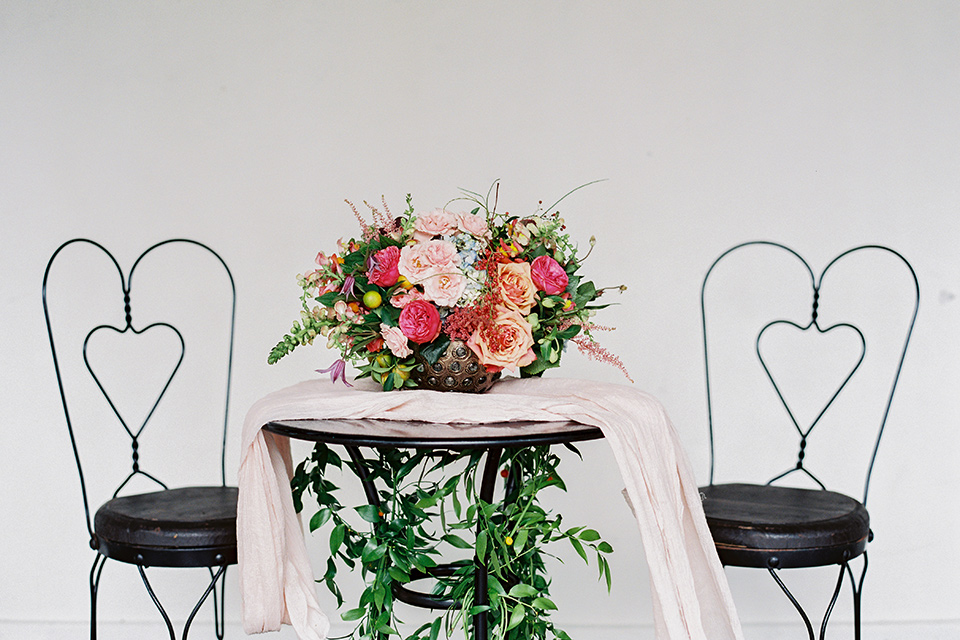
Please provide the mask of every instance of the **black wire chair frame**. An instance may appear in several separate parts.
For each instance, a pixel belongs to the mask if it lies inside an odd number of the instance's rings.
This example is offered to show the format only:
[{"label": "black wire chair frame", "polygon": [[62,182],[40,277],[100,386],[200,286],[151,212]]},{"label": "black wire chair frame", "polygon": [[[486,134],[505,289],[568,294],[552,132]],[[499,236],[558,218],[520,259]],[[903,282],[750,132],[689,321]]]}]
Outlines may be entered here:
[{"label": "black wire chair frame", "polygon": [[[44,316],[66,424],[79,476],[86,524],[91,548],[97,552],[89,576],[91,607],[90,638],[95,640],[97,633],[96,615],[99,583],[103,568],[108,558],[135,564],[150,597],[162,616],[171,640],[176,638],[172,622],[155,593],[144,569],[150,566],[207,567],[211,580],[183,626],[182,639],[186,639],[191,624],[203,603],[213,594],[215,634],[222,640],[224,633],[224,603],[226,566],[236,563],[236,548],[225,548],[186,550],[158,550],[147,555],[117,549],[113,550],[97,533],[91,514],[90,501],[59,359],[48,305],[47,288],[52,267],[61,252],[71,245],[82,244],[93,246],[108,257],[118,272],[123,297],[125,320],[122,328],[108,324],[100,324],[89,331],[84,338],[82,350],[84,365],[130,439],[132,450],[132,470],[113,493],[112,499],[116,499],[124,487],[136,476],[143,476],[165,491],[169,491],[168,485],[141,468],[139,458],[140,437],[183,362],[185,351],[184,337],[177,328],[167,322],[155,322],[140,328],[134,327],[130,295],[134,273],[141,260],[158,248],[177,243],[199,247],[213,256],[221,264],[229,279],[231,307],[220,459],[220,487],[227,491],[226,474],[226,444],[232,370],[236,307],[236,289],[231,271],[219,254],[202,242],[179,238],[164,240],[149,247],[137,257],[126,275],[113,254],[96,241],[76,237],[61,244],[49,259],[43,276],[42,297]],[[127,424],[90,364],[87,352],[90,337],[102,330],[139,335],[155,327],[163,327],[172,331],[180,344],[180,355],[168,379],[139,427],[133,428]]]},{"label": "black wire chair frame", "polygon": [[[832,267],[845,257],[860,251],[881,251],[893,256],[906,267],[913,282],[913,307],[892,381],[870,456],[864,483],[862,501],[864,515],[874,465],[899,380],[919,309],[919,282],[913,267],[900,253],[888,247],[872,244],[855,247],[838,255],[816,276],[807,261],[791,248],[779,243],[768,241],[749,241],[737,245],[721,253],[709,267],[703,280],[700,297],[709,435],[710,461],[709,488],[715,487],[715,444],[713,398],[711,394],[710,367],[707,332],[706,293],[708,281],[716,266],[726,257],[737,250],[751,246],[767,246],[787,252],[799,261],[808,275],[813,295],[811,320],[804,326],[788,320],[774,320],[764,325],[756,336],[755,351],[766,377],[773,387],[799,436],[799,449],[795,465],[767,481],[763,486],[770,486],[775,482],[795,472],[803,473],[826,492],[826,486],[803,464],[809,435],[862,364],[866,350],[866,340],[862,331],[854,325],[842,322],[826,327],[820,325],[818,309],[821,288],[825,277]],[[787,325],[803,331],[814,329],[821,334],[843,327],[854,331],[859,338],[861,350],[856,363],[810,425],[804,429],[797,421],[764,359],[760,344],[766,330],[779,325]],[[809,558],[803,558],[793,565],[783,564],[779,557],[768,557],[765,567],[802,617],[810,640],[816,638],[808,616],[778,574],[778,569],[790,566],[821,566],[827,564],[840,564],[840,569],[835,588],[820,627],[820,640],[825,637],[827,623],[839,594],[845,573],[849,578],[853,593],[855,638],[859,640],[861,623],[860,606],[862,588],[867,568],[866,544],[874,537],[871,529],[862,545],[863,566],[859,578],[855,577],[849,562],[858,554],[857,550],[846,549],[841,556],[830,562],[804,563]],[[762,566],[758,564],[742,564],[739,566]]]}]

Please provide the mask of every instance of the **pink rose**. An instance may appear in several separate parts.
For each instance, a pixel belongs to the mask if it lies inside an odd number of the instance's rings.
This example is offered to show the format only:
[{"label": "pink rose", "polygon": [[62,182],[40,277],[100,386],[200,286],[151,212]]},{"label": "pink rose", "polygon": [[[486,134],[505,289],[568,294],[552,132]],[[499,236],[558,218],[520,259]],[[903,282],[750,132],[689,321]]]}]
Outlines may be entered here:
[{"label": "pink rose", "polygon": [[402,332],[408,339],[418,344],[424,344],[432,341],[439,335],[441,324],[439,312],[435,305],[423,300],[413,300],[403,307],[399,317],[399,325]]},{"label": "pink rose", "polygon": [[431,300],[440,306],[452,307],[456,305],[457,301],[466,289],[467,279],[462,273],[458,270],[437,274],[427,278],[422,282],[426,299]]},{"label": "pink rose", "polygon": [[397,270],[411,283],[418,284],[430,276],[447,271],[458,270],[460,259],[455,246],[451,242],[440,240],[429,240],[402,247]]},{"label": "pink rose", "polygon": [[418,215],[414,223],[415,234],[414,239],[419,241],[428,240],[436,236],[447,235],[457,228],[457,217],[452,213],[442,209],[438,209],[424,214]]},{"label": "pink rose", "polygon": [[376,252],[373,257],[373,264],[367,273],[368,279],[370,283],[383,287],[389,287],[395,285],[399,277],[398,265],[400,257],[400,248],[396,246],[389,246]]},{"label": "pink rose", "polygon": [[382,338],[390,351],[399,358],[404,358],[412,354],[412,350],[409,347],[407,339],[399,327],[390,327],[385,324],[380,324]]},{"label": "pink rose", "polygon": [[459,229],[476,237],[489,239],[491,236],[491,232],[485,216],[478,214],[461,213],[457,214],[458,226]]},{"label": "pink rose", "polygon": [[408,290],[400,290],[391,297],[390,302],[391,305],[397,308],[402,308],[414,300],[424,300],[425,298],[424,294],[415,289]]},{"label": "pink rose", "polygon": [[505,305],[509,308],[514,309],[525,315],[529,314],[532,307],[535,303],[535,298],[537,289],[531,278],[531,268],[529,263],[523,262],[516,263],[511,262],[498,264],[498,274],[500,294]]},{"label": "pink rose", "polygon": [[549,295],[560,295],[565,291],[569,281],[568,275],[561,265],[553,258],[544,254],[534,259],[531,265],[531,277],[537,289],[543,291]]},{"label": "pink rose", "polygon": [[536,360],[536,355],[532,348],[534,341],[530,324],[515,310],[499,307],[492,326],[485,331],[482,326],[475,331],[467,341],[467,345],[475,352],[481,362],[489,371],[497,371],[505,368],[511,370],[528,365]]}]

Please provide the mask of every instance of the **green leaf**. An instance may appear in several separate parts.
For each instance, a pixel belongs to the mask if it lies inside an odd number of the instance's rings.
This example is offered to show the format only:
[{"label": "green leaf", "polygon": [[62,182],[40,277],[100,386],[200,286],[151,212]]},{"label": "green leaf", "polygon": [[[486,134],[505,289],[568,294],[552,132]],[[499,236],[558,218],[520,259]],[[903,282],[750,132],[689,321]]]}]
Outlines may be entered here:
[{"label": "green leaf", "polygon": [[514,547],[516,552],[519,553],[521,552],[527,541],[528,537],[528,529],[521,529],[518,533],[514,541]]},{"label": "green leaf", "polygon": [[394,566],[390,566],[388,570],[388,574],[396,581],[400,583],[405,583],[410,582],[411,578],[409,574],[405,572]]},{"label": "green leaf", "polygon": [[336,555],[344,540],[346,528],[344,524],[337,524],[334,528],[330,536],[330,550],[332,555]]},{"label": "green leaf", "polygon": [[559,333],[558,337],[564,340],[568,340],[576,336],[580,332],[582,327],[579,325],[572,325]]},{"label": "green leaf", "polygon": [[430,628],[430,633],[429,640],[437,640],[439,635],[442,620],[443,619],[439,617],[435,619]]},{"label": "green leaf", "polygon": [[457,548],[464,549],[471,549],[472,547],[469,543],[460,537],[454,534],[447,534],[443,536],[442,535],[442,539]]},{"label": "green leaf", "polygon": [[506,630],[513,629],[523,622],[525,615],[523,604],[517,604],[513,609]]},{"label": "green leaf", "polygon": [[363,505],[358,507],[355,507],[355,509],[362,519],[371,523],[375,523],[380,521],[379,508],[374,505]]},{"label": "green leaf", "polygon": [[345,621],[352,621],[357,620],[365,616],[365,609],[361,607],[346,611],[341,615],[341,619]]},{"label": "green leaf", "polygon": [[474,606],[469,610],[468,615],[472,616],[492,609],[491,605],[482,605],[480,606]]},{"label": "green leaf", "polygon": [[361,560],[364,563],[371,563],[381,558],[385,555],[387,548],[385,544],[379,545],[376,544],[375,540],[371,539],[367,541],[367,542],[362,551]]},{"label": "green leaf", "polygon": [[446,350],[450,342],[450,338],[445,334],[441,333],[438,337],[431,342],[425,345],[421,345],[418,349],[420,355],[431,365],[436,363]]},{"label": "green leaf", "polygon": [[477,534],[476,541],[476,555],[480,562],[484,562],[486,554],[488,538],[488,534],[486,530],[482,530]]},{"label": "green leaf", "polygon": [[603,540],[597,547],[600,552],[608,554],[614,552],[613,548],[610,544]]},{"label": "green leaf", "polygon": [[418,501],[415,506],[420,509],[426,509],[436,505],[437,501],[438,503],[439,495],[435,494],[424,498]]},{"label": "green leaf", "polygon": [[508,593],[509,596],[517,598],[536,596],[540,592],[530,585],[524,583],[520,583],[513,586]]},{"label": "green leaf", "polygon": [[411,567],[410,563],[406,559],[401,557],[393,548],[389,548],[389,556],[391,560],[395,567],[404,572],[408,574]]},{"label": "green leaf", "polygon": [[315,531],[329,521],[331,516],[331,510],[328,508],[322,508],[310,519],[309,527],[311,532]]},{"label": "green leaf", "polygon": [[544,597],[537,597],[532,602],[532,606],[533,606],[542,610],[556,610],[557,607],[553,601],[548,598]]},{"label": "green leaf", "polygon": [[579,537],[582,541],[589,542],[595,541],[600,539],[600,535],[597,531],[590,529],[586,529],[579,534]]},{"label": "green leaf", "polygon": [[339,292],[331,291],[333,292],[328,292],[317,298],[317,302],[321,305],[328,307],[333,307],[339,295]]},{"label": "green leaf", "polygon": [[586,553],[580,541],[573,537],[570,537],[569,540],[576,551],[582,558],[586,562],[588,562],[588,558]]}]

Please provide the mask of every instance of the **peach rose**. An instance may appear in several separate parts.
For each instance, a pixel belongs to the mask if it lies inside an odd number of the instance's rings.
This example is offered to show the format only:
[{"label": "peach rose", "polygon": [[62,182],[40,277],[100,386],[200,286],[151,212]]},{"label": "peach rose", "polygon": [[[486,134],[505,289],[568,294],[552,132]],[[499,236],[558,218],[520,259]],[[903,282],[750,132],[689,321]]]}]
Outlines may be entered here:
[{"label": "peach rose", "polygon": [[498,371],[502,369],[514,370],[532,363],[537,359],[532,348],[534,341],[530,324],[515,310],[499,306],[493,322],[493,327],[488,331],[475,330],[467,341],[467,345],[475,352],[481,363],[490,371]]},{"label": "peach rose", "polygon": [[452,307],[456,305],[457,301],[466,289],[467,279],[462,273],[458,270],[437,274],[427,278],[422,282],[426,299],[431,300],[441,306]]},{"label": "peach rose", "polygon": [[500,295],[505,305],[509,308],[514,309],[525,315],[529,314],[532,307],[535,303],[537,289],[531,277],[531,268],[529,263],[523,262],[515,263],[499,263],[498,270]]},{"label": "peach rose", "polygon": [[414,239],[419,241],[428,240],[436,236],[447,235],[457,228],[457,218],[455,214],[442,209],[437,209],[417,216],[414,222]]}]

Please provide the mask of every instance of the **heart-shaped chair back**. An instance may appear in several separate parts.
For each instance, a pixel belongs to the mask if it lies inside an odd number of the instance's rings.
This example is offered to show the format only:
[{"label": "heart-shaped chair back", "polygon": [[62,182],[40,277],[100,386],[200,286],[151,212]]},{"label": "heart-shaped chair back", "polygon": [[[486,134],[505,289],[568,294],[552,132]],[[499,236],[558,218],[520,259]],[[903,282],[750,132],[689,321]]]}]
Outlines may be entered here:
[{"label": "heart-shaped chair back", "polygon": [[[226,352],[226,386],[220,454],[221,485],[226,486],[225,456],[234,335],[236,296],[232,274],[223,259],[209,247],[197,241],[185,239],[172,239],[156,243],[138,256],[128,272],[124,273],[115,257],[99,243],[85,238],[77,238],[64,243],[52,254],[44,273],[42,294],[44,314],[63,408],[80,478],[88,529],[93,537],[90,502],[66,386],[64,364],[59,356],[48,296],[48,286],[53,266],[67,248],[73,246],[89,246],[105,255],[118,276],[123,303],[123,323],[98,323],[82,339],[82,360],[95,385],[130,441],[131,461],[129,473],[112,494],[115,498],[133,478],[140,476],[165,489],[167,485],[153,474],[142,468],[140,453],[141,438],[184,361],[185,341],[182,332],[168,321],[157,321],[138,327],[134,320],[131,292],[135,272],[145,257],[161,247],[181,246],[198,248],[212,255],[225,271],[229,282],[229,340]],[[107,364],[115,365],[126,365],[124,374],[110,376]],[[136,389],[133,397],[114,391]],[[139,377],[139,371],[153,369],[153,374]]]},{"label": "heart-shaped chair back", "polygon": [[[710,484],[714,484],[715,466],[715,410],[711,382],[711,365],[708,341],[707,286],[716,267],[731,255],[750,247],[769,247],[800,263],[803,279],[808,279],[812,300],[809,315],[804,319],[777,318],[763,324],[754,337],[754,348],[759,364],[796,434],[798,445],[795,463],[766,482],[771,484],[791,474],[801,473],[825,490],[825,485],[805,464],[808,443],[815,429],[863,364],[867,349],[867,338],[863,330],[854,323],[843,320],[824,326],[821,320],[821,290],[825,277],[834,270],[837,264],[853,256],[875,252],[894,257],[908,272],[912,288],[912,311],[898,353],[891,386],[883,401],[881,416],[867,467],[863,498],[865,504],[873,467],[914,326],[919,306],[919,284],[913,268],[902,255],[887,247],[876,245],[863,245],[846,251],[831,260],[817,276],[806,260],[795,251],[779,243],[764,241],[751,241],[734,246],[721,254],[711,265],[704,278],[701,289],[701,313],[710,442]],[[784,384],[785,379],[799,380],[814,390],[805,397],[812,398],[813,410],[802,414],[794,400],[791,384]],[[787,345],[788,349],[774,350],[765,345],[775,341]],[[821,366],[832,360],[831,366]]]}]

